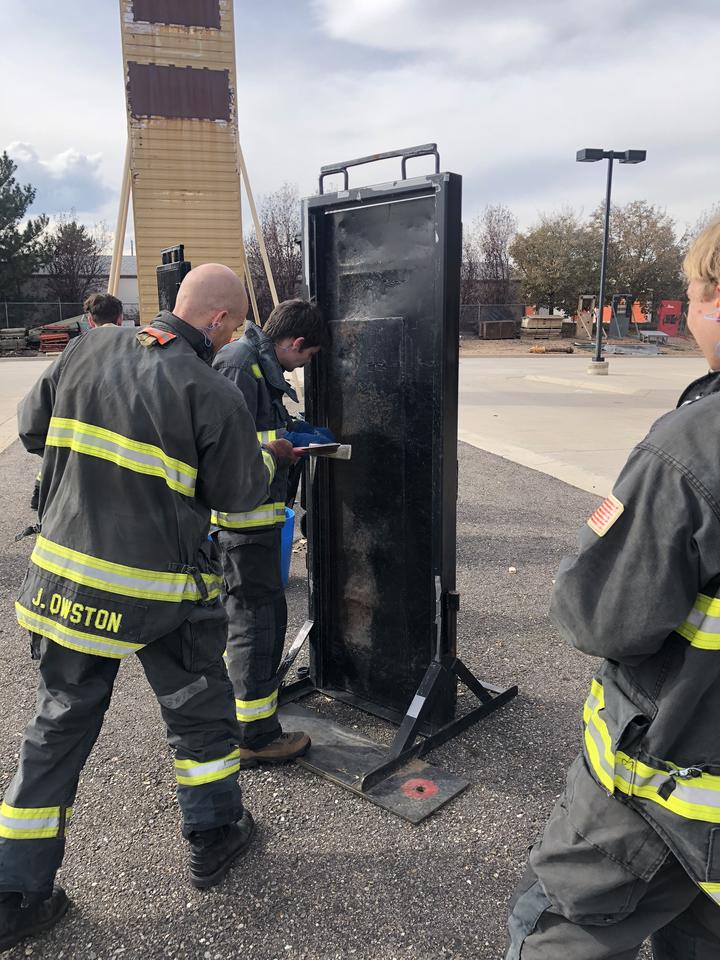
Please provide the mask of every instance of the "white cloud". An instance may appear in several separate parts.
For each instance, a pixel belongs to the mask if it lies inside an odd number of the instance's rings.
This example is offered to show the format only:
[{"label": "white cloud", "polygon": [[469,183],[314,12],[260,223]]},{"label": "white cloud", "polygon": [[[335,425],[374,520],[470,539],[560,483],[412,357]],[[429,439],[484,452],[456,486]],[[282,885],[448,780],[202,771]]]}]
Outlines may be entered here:
[{"label": "white cloud", "polygon": [[[684,226],[719,198],[716,163],[720,137],[709,119],[716,114],[716,52],[720,39],[720,22],[705,17],[692,22],[656,0],[654,18],[639,16],[646,3],[614,0],[606,6],[602,27],[594,29],[585,5],[568,0],[539,4],[516,0],[502,2],[400,0],[368,6],[336,0],[316,0],[325,31],[346,42],[362,43],[377,50],[424,50],[422,57],[385,56],[372,66],[321,73],[314,64],[299,74],[274,70],[271,78],[244,78],[241,87],[241,130],[257,192],[269,191],[286,179],[298,180],[303,190],[312,192],[321,163],[436,139],[444,167],[464,174],[465,214],[469,219],[486,203],[507,202],[525,225],[539,212],[568,204],[590,211],[604,194],[604,166],[575,164],[574,155],[579,147],[647,148],[648,162],[638,167],[617,167],[613,196],[618,203],[642,197],[663,207]],[[503,29],[516,16],[539,28],[523,32],[524,42],[537,44],[537,57],[511,63],[508,53],[518,53],[511,36],[505,45],[491,31]],[[351,182],[390,179],[400,165],[387,164],[376,170],[351,174]],[[482,29],[494,39],[483,44],[477,35],[479,10],[488,15]],[[486,64],[508,58],[508,67],[489,71]],[[550,38],[557,44],[551,56],[540,57]],[[449,9],[448,24],[436,24]],[[283,148],[279,149],[277,131],[281,126]],[[609,49],[598,48],[601,33]],[[410,169],[426,169],[419,160]]]},{"label": "white cloud", "polygon": [[611,39],[616,50],[626,44],[636,32],[647,31],[646,11],[656,20],[667,0],[604,0],[602,5],[571,0],[470,0],[380,0],[355,4],[342,0],[313,0],[313,6],[322,28],[335,39],[388,51],[421,53],[427,56],[450,57],[459,64],[484,73],[499,69],[535,69],[544,65],[537,59],[532,64],[527,58],[548,57],[557,62],[578,55],[590,59],[603,41]]},{"label": "white cloud", "polygon": [[[432,140],[438,141],[443,167],[464,175],[465,219],[470,219],[487,203],[505,202],[526,226],[539,212],[569,204],[587,211],[595,207],[605,190],[602,165],[575,164],[575,150],[584,146],[647,148],[648,162],[638,167],[617,167],[613,196],[619,203],[642,197],[663,206],[681,223],[690,222],[720,197],[716,170],[720,139],[715,119],[720,22],[713,13],[717,0],[687,0],[681,9],[674,0],[606,0],[602,5],[571,0],[324,0],[304,0],[303,33],[285,54],[268,45],[262,66],[243,55],[247,24],[241,3],[236,3],[240,132],[256,195],[270,192],[286,181],[297,182],[303,194],[315,193],[319,168],[323,163]],[[106,17],[102,51],[79,36],[75,25],[60,36],[36,11],[24,28],[32,29],[39,67],[29,71],[21,44],[9,37],[2,68],[9,94],[0,108],[1,125],[11,139],[33,145],[19,174],[42,183],[47,211],[75,206],[91,222],[101,216],[114,226],[126,130],[119,34],[114,17],[91,0],[79,0],[89,33],[97,32],[97,19]],[[351,183],[391,179],[397,175],[397,162],[351,173]],[[62,85],[55,80],[53,59],[60,43],[64,52]],[[431,169],[420,160],[410,163],[409,172]],[[278,28],[268,5],[268,36]],[[89,67],[86,58],[95,51],[97,61]]]},{"label": "white cloud", "polygon": [[74,148],[69,148],[46,159],[41,158],[36,148],[30,143],[15,141],[8,144],[5,148],[18,167],[16,178],[22,183],[30,182],[37,191],[32,212],[54,214],[76,210],[80,216],[95,215],[112,196],[114,191],[104,183],[101,175],[102,153],[86,154]]}]

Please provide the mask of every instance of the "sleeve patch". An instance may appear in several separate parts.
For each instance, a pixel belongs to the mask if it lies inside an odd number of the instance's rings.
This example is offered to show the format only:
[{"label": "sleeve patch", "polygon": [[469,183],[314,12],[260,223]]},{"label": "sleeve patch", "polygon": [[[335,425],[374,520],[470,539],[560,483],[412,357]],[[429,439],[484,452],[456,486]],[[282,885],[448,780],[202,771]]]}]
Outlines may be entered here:
[{"label": "sleeve patch", "polygon": [[624,511],[624,505],[613,495],[609,495],[595,511],[587,521],[588,526],[600,537],[604,536]]}]

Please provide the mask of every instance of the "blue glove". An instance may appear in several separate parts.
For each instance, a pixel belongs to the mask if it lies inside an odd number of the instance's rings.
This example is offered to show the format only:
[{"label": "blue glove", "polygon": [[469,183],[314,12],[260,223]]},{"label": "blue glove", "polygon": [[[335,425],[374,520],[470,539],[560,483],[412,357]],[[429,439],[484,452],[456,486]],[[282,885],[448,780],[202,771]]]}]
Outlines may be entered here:
[{"label": "blue glove", "polygon": [[294,448],[301,447],[306,447],[313,443],[325,442],[315,433],[307,433],[297,431],[299,432],[287,432],[284,438],[290,442]]},{"label": "blue glove", "polygon": [[285,436],[288,441],[292,443],[293,447],[301,447],[308,446],[312,443],[332,443],[336,442],[332,432],[327,428],[322,428],[314,427],[304,421],[296,421],[294,425],[296,429],[288,432]]}]

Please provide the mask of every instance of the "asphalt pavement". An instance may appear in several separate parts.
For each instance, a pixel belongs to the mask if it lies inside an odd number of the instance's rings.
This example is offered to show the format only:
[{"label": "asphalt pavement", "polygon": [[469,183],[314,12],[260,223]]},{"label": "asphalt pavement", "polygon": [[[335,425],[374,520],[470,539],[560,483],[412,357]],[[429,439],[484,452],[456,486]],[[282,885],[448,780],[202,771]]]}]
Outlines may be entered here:
[{"label": "asphalt pavement", "polygon": [[[527,847],[541,827],[562,786],[565,769],[580,746],[579,714],[593,663],[565,646],[546,615],[553,579],[560,558],[572,548],[576,532],[599,498],[548,476],[463,444],[460,448],[460,490],[458,531],[459,645],[462,656],[479,677],[500,683],[518,682],[521,694],[511,703],[429,756],[433,763],[469,779],[470,788],[416,828],[299,767],[245,772],[242,777],[245,799],[260,828],[254,847],[220,887],[203,893],[190,888],[185,871],[186,848],[180,834],[172,767],[157,707],[136,661],[124,662],[102,734],[82,776],[64,867],[58,878],[74,901],[70,913],[53,931],[6,954],[8,960],[31,956],[40,960],[230,960],[299,960],[441,958],[500,960],[503,951],[506,904],[524,862]],[[27,637],[14,622],[13,600],[24,572],[32,541],[13,542],[13,535],[34,519],[27,504],[37,463],[16,443],[0,454],[0,669],[4,678],[0,699],[0,788],[12,777],[24,725],[33,712],[36,665],[29,658]],[[328,700],[317,705],[334,718],[385,743],[393,736],[392,726]],[[294,626],[304,616],[304,557],[297,553],[288,594]]]}]

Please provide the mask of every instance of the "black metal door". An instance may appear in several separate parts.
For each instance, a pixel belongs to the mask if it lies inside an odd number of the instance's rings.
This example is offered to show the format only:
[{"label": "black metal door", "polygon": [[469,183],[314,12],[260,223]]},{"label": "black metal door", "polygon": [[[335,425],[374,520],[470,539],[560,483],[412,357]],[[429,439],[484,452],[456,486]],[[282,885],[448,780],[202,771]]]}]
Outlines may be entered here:
[{"label": "black metal door", "polygon": [[[322,461],[312,465],[308,501],[308,524],[311,613],[315,621],[311,647],[311,677],[317,687],[386,717],[404,715],[432,658],[455,651],[455,537],[457,481],[457,388],[459,289],[461,249],[461,178],[453,174],[437,174],[384,185],[317,196],[303,202],[306,282],[331,322],[333,344],[306,371],[306,408],[309,421],[329,425],[341,442],[352,444],[352,461]],[[455,687],[448,685],[429,718],[431,727],[447,722],[454,713]]]}]

